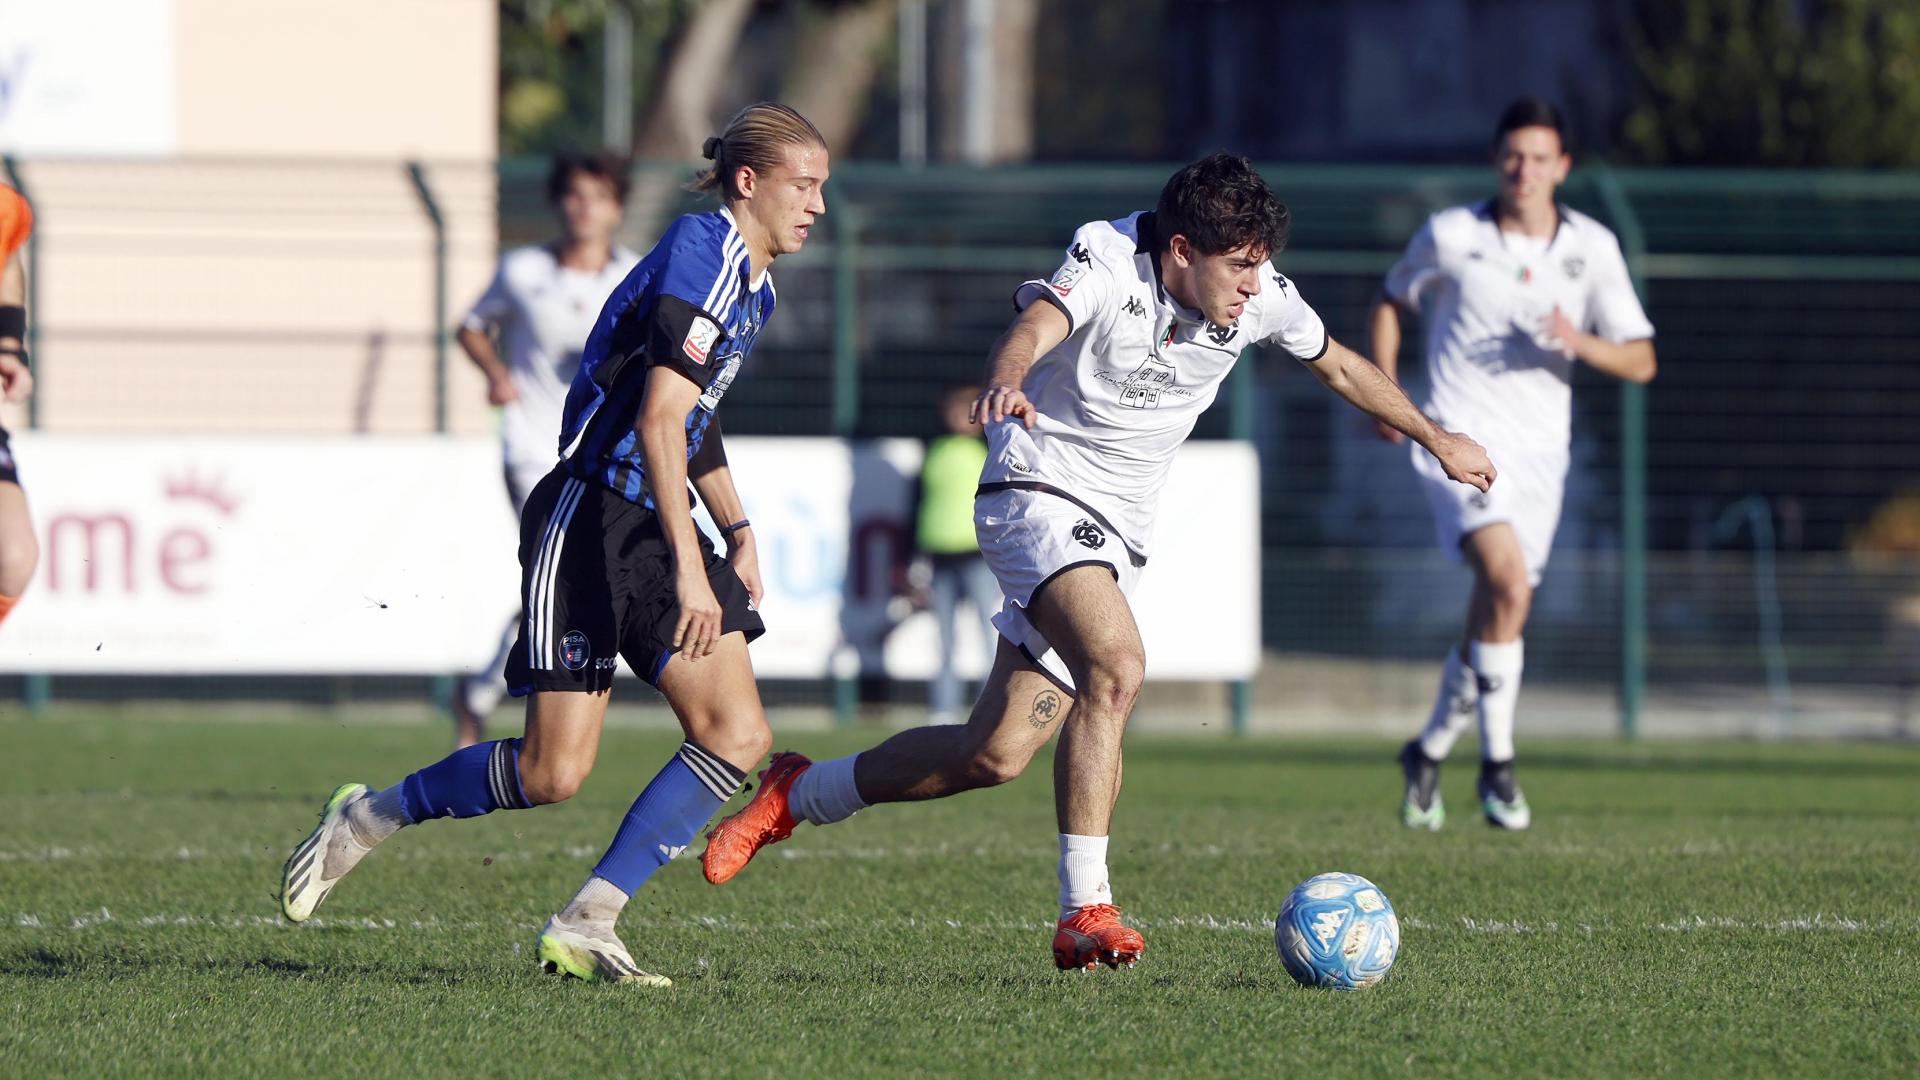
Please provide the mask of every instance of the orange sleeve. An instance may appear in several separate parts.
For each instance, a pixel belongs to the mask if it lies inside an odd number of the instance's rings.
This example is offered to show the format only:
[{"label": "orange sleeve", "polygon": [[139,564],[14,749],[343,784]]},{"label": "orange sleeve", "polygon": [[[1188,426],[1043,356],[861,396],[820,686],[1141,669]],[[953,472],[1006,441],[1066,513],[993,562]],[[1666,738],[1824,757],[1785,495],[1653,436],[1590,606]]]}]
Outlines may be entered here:
[{"label": "orange sleeve", "polygon": [[11,187],[0,185],[0,263],[4,263],[25,243],[32,233],[33,223],[33,213],[25,199]]}]

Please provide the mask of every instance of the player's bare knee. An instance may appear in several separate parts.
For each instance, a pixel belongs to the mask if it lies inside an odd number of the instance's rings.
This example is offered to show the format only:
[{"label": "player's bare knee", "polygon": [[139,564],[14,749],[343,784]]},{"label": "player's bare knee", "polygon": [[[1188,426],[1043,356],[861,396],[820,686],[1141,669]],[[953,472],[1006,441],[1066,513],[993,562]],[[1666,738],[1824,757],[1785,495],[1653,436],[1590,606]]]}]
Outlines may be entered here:
[{"label": "player's bare knee", "polygon": [[520,774],[521,788],[530,803],[537,805],[547,805],[567,801],[580,790],[591,770],[591,764],[562,760],[543,760],[527,761],[523,759]]},{"label": "player's bare knee", "polygon": [[686,725],[689,738],[711,753],[743,769],[748,769],[765,758],[772,748],[773,736],[763,710],[755,708],[725,715],[709,717]]},{"label": "player's bare knee", "polygon": [[1532,588],[1524,574],[1502,575],[1489,583],[1489,591],[1495,611],[1499,616],[1510,617],[1523,616],[1530,606]]},{"label": "player's bare knee", "polygon": [[1087,676],[1085,697],[1105,710],[1123,715],[1130,711],[1144,684],[1145,672],[1145,657],[1137,651],[1123,650],[1097,660]]},{"label": "player's bare knee", "polygon": [[967,788],[982,788],[998,786],[1007,783],[1021,775],[1032,756],[989,746],[983,746],[976,749],[967,759],[962,780]]}]

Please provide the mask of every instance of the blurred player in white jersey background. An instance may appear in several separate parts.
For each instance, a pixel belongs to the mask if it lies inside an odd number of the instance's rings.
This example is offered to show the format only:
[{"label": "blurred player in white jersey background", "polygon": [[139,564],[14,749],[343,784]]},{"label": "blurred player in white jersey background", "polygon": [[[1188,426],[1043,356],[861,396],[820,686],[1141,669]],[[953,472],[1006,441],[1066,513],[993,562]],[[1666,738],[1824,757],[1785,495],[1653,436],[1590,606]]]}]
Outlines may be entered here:
[{"label": "blurred player in white jersey background", "polygon": [[[1474,579],[1462,641],[1449,651],[1435,703],[1422,733],[1400,751],[1406,786],[1401,819],[1412,828],[1439,829],[1445,821],[1437,770],[1471,717],[1479,720],[1482,760],[1478,791],[1487,822],[1510,830],[1528,828],[1532,813],[1514,777],[1514,718],[1524,659],[1523,628],[1558,525],[1568,464],[1573,366],[1577,360],[1614,377],[1645,383],[1656,373],[1652,328],[1633,289],[1618,241],[1605,225],[1559,204],[1554,195],[1572,167],[1562,119],[1554,105],[1524,97],[1506,108],[1496,128],[1493,157],[1500,184],[1497,198],[1433,214],[1391,270],[1370,318],[1372,357],[1388,375],[1395,375],[1401,341],[1400,312],[1418,310],[1426,319],[1425,355],[1432,392],[1425,410],[1440,423],[1470,429],[1501,466],[1501,485],[1486,493],[1449,483],[1430,453],[1412,447],[1413,464],[1429,495],[1440,545],[1471,568]],[[1399,442],[1401,433],[1382,427],[1381,436]]]},{"label": "blurred player in white jersey background", "polygon": [[[499,406],[505,483],[517,519],[533,487],[551,470],[559,455],[558,442],[565,399],[588,337],[605,300],[638,261],[637,254],[612,242],[623,216],[630,180],[629,164],[623,156],[603,153],[556,155],[547,180],[547,195],[559,219],[560,235],[547,243],[506,251],[489,286],[465,318],[457,334],[460,345],[487,379],[489,404]],[[468,747],[483,739],[484,722],[505,692],[504,671],[518,625],[518,610],[506,616],[503,632],[489,664],[458,682],[450,704],[456,725],[456,747]]]}]

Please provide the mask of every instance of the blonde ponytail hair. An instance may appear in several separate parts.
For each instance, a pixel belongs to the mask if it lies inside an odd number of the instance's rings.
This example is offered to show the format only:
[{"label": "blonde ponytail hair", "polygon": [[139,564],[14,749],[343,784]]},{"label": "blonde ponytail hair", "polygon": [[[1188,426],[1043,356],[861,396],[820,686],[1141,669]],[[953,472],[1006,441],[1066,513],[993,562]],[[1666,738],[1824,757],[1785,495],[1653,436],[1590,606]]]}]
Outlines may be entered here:
[{"label": "blonde ponytail hair", "polygon": [[742,197],[734,186],[734,176],[743,165],[765,174],[784,161],[784,149],[789,146],[815,146],[826,149],[824,137],[812,123],[792,108],[775,102],[759,102],[742,109],[729,121],[719,136],[708,138],[703,145],[702,155],[715,164],[696,175],[688,189],[697,192],[715,192],[723,202]]}]

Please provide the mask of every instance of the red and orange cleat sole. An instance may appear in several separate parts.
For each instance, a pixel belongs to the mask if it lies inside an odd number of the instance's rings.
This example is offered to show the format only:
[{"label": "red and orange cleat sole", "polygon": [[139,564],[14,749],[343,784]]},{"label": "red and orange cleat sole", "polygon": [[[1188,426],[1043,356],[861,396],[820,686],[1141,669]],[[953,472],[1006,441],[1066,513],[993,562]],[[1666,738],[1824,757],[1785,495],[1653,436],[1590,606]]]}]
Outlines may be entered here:
[{"label": "red and orange cleat sole", "polygon": [[1144,939],[1138,931],[1121,923],[1121,910],[1110,904],[1095,904],[1080,908],[1070,916],[1060,920],[1053,942],[1054,959],[1060,970],[1091,970],[1104,961],[1110,968],[1133,967],[1144,953]]},{"label": "red and orange cleat sole", "polygon": [[793,781],[813,763],[800,753],[782,752],[773,755],[769,767],[760,773],[761,786],[744,808],[723,820],[707,834],[708,846],[701,856],[704,875],[711,884],[724,884],[741,871],[761,848],[788,838],[797,824],[789,811],[788,793]]}]

